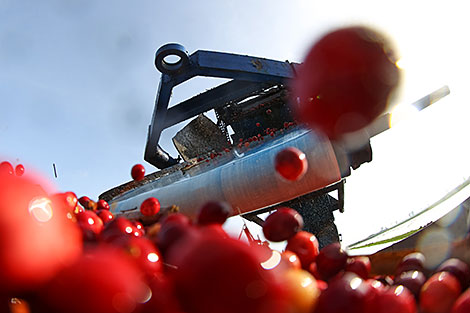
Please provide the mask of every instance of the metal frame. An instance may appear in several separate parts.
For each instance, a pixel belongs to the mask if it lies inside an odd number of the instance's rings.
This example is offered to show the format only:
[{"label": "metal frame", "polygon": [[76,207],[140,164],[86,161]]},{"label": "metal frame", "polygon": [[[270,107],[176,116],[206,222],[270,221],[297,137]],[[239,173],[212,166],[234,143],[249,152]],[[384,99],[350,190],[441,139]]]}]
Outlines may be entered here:
[{"label": "metal frame", "polygon": [[[170,157],[158,144],[162,130],[167,128],[211,109],[216,109],[232,101],[243,98],[261,89],[284,83],[295,74],[295,68],[298,64],[267,59],[250,56],[210,51],[199,50],[189,55],[183,46],[172,42],[163,46],[157,50],[155,58],[155,66],[162,74],[157,92],[154,110],[148,134],[144,157],[146,161],[161,169],[177,164],[178,160]],[[171,108],[168,107],[172,91],[174,87],[196,76],[227,78],[232,80],[208,91],[180,103]],[[167,57],[177,58],[177,62],[169,62]]]}]

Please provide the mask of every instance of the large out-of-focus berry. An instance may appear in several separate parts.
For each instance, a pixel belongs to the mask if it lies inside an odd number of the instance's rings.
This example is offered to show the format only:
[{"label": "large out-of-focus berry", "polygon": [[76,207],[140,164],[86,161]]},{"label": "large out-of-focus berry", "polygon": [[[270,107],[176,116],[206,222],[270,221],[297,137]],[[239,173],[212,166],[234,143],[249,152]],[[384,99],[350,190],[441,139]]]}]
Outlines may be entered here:
[{"label": "large out-of-focus berry", "polygon": [[2,171],[0,175],[0,294],[6,291],[10,292],[30,290],[47,280],[59,270],[77,257],[82,248],[80,231],[74,222],[67,215],[67,211],[63,206],[55,204],[42,188],[39,183],[41,179],[31,178],[24,176],[18,176]]},{"label": "large out-of-focus berry", "polygon": [[362,26],[341,28],[327,34],[314,44],[303,63],[297,70],[297,77],[292,81],[293,97],[292,101],[297,118],[334,139],[347,132],[355,131],[365,126],[384,112],[388,105],[390,96],[399,83],[399,70],[396,64],[396,58],[390,42],[384,35],[370,28]]},{"label": "large out-of-focus berry", "polygon": [[150,295],[150,289],[142,280],[142,275],[138,268],[130,261],[124,253],[115,248],[99,246],[95,249],[87,251],[74,263],[55,276],[41,292],[41,300],[49,307],[58,312],[81,313],[119,313],[126,312],[130,313],[137,312],[138,303],[146,301]]},{"label": "large out-of-focus berry", "polygon": [[461,291],[461,287],[459,282],[455,276],[447,272],[439,272],[430,277],[425,283],[422,288],[420,294],[419,302],[422,313],[450,313],[451,310]]},{"label": "large out-of-focus berry", "polygon": [[197,225],[218,224],[223,224],[226,220],[232,213],[232,207],[228,203],[221,201],[210,201],[201,207],[198,213],[197,218]]},{"label": "large out-of-focus berry", "polygon": [[275,313],[286,312],[282,307],[282,294],[272,272],[263,268],[254,248],[238,240],[226,238],[202,236],[184,249],[172,250],[180,256],[175,257],[177,269],[174,276],[175,286],[184,310],[193,313],[238,313],[242,312],[259,313]]},{"label": "large out-of-focus berry", "polygon": [[266,219],[263,225],[263,231],[264,235],[268,240],[276,242],[287,240],[291,237],[296,233],[302,229],[303,225],[303,219],[301,215],[295,210],[287,207],[278,208],[277,211],[269,215]]},{"label": "large out-of-focus berry", "polygon": [[464,262],[459,259],[455,258],[450,258],[442,263],[438,268],[436,272],[446,271],[454,275],[459,281],[463,290],[467,289],[470,284],[470,269],[468,265]]}]

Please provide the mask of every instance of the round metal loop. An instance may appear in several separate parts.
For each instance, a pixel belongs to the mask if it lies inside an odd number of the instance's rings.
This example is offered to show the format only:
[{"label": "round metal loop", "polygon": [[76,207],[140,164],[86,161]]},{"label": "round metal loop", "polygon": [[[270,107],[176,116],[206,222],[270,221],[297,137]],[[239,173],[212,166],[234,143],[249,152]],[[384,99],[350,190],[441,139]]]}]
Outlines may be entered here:
[{"label": "round metal loop", "polygon": [[[167,74],[171,74],[177,71],[186,66],[189,62],[189,56],[185,49],[182,45],[175,43],[169,43],[159,48],[156,53],[155,60],[155,65],[158,70],[163,73]],[[171,61],[170,58],[176,59],[175,61]]]}]

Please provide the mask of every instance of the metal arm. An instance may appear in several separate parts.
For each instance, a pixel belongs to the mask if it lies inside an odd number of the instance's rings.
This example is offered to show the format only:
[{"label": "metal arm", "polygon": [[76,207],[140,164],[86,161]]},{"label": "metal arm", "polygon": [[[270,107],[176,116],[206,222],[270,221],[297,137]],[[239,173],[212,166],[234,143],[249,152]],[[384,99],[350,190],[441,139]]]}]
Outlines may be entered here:
[{"label": "metal arm", "polygon": [[[163,46],[157,50],[155,60],[156,67],[162,74],[156,97],[154,110],[148,134],[144,157],[146,161],[159,168],[165,168],[177,164],[177,160],[169,156],[158,144],[161,133],[164,129],[206,111],[222,106],[227,102],[239,99],[257,90],[278,84],[282,84],[292,77],[294,64],[250,56],[199,50],[189,56],[184,47],[178,44],[172,43]],[[230,78],[233,80],[183,102],[168,110],[168,106],[172,90],[176,86],[196,76],[203,76],[225,78]],[[170,56],[179,59],[175,62],[167,61]]]}]

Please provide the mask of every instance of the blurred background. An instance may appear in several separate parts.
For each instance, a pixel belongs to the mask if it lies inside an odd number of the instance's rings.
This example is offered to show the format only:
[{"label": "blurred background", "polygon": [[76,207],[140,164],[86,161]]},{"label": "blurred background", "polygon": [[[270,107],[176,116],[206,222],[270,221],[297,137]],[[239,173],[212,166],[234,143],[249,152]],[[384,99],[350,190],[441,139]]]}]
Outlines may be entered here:
[{"label": "blurred background", "polygon": [[[221,51],[301,63],[310,46],[328,30],[353,24],[366,24],[387,33],[396,44],[405,78],[395,104],[408,104],[445,85],[449,86],[451,94],[431,107],[372,140],[374,160],[355,171],[346,181],[345,213],[335,216],[344,243],[352,243],[416,213],[466,180],[470,174],[467,122],[470,113],[468,100],[469,46],[466,31],[470,29],[464,2],[422,1],[316,1],[312,0],[270,1],[266,0],[226,2],[212,0],[179,2],[140,0],[131,1],[117,0],[96,1],[88,0],[0,0],[0,160],[25,165],[26,171],[39,170],[59,191],[74,191],[79,197],[85,195],[95,200],[104,191],[130,180],[130,168],[137,163],[143,163],[148,173],[158,170],[142,159],[160,74],[154,67],[154,53],[161,45],[171,42],[181,43],[191,53],[199,49]],[[222,82],[222,80],[197,78],[175,88],[170,106]],[[176,156],[170,139],[182,124],[164,131],[161,141],[163,148]],[[229,224],[239,232],[240,220],[232,220]]]}]

